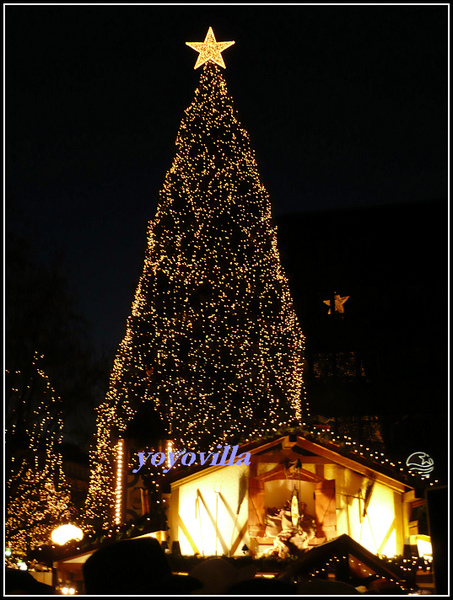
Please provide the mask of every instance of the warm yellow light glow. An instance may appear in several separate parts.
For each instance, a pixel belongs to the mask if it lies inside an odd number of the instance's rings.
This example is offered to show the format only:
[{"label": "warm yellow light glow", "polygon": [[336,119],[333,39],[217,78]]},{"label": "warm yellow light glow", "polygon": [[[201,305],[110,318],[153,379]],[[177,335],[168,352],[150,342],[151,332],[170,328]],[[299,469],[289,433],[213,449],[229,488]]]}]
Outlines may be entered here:
[{"label": "warm yellow light glow", "polygon": [[432,548],[431,540],[430,536],[419,534],[415,536],[416,538],[416,543],[419,556],[420,557],[428,558],[432,558],[433,553]]},{"label": "warm yellow light glow", "polygon": [[62,595],[72,595],[76,594],[76,592],[75,588],[66,586],[65,586],[61,588],[61,591]]},{"label": "warm yellow light glow", "polygon": [[209,28],[204,41],[205,42],[186,42],[187,45],[199,53],[194,69],[196,69],[202,65],[209,61],[213,62],[224,68],[226,67],[221,53],[236,42],[232,41],[224,42],[217,42],[211,26]]},{"label": "warm yellow light glow", "polygon": [[124,447],[124,440],[119,438],[117,448],[117,465],[116,482],[115,505],[115,524],[119,525],[122,521],[123,487],[123,469]]},{"label": "warm yellow light glow", "polygon": [[171,467],[170,454],[170,453],[174,451],[173,448],[173,443],[171,440],[167,440],[166,451],[166,467],[169,468]]},{"label": "warm yellow light glow", "polygon": [[359,535],[357,541],[366,548],[374,553],[387,556],[393,556],[397,553],[396,538],[396,534],[393,492],[388,488],[380,484],[375,484],[366,512],[366,516],[363,518],[363,501],[356,500],[358,510],[362,512]]},{"label": "warm yellow light glow", "polygon": [[171,524],[175,528],[169,531],[170,538],[179,541],[182,554],[191,555],[198,552],[204,556],[223,555],[242,556],[242,547],[245,543],[249,545],[248,533],[245,526],[248,516],[248,502],[240,491],[241,482],[247,472],[247,466],[235,465],[210,473],[205,473],[202,482],[197,479],[183,483],[178,489],[178,503],[172,506],[174,520]]},{"label": "warm yellow light glow", "polygon": [[51,534],[51,538],[52,542],[58,545],[64,545],[69,541],[74,540],[78,541],[82,540],[84,535],[82,530],[78,527],[72,524],[64,524],[54,530]]}]

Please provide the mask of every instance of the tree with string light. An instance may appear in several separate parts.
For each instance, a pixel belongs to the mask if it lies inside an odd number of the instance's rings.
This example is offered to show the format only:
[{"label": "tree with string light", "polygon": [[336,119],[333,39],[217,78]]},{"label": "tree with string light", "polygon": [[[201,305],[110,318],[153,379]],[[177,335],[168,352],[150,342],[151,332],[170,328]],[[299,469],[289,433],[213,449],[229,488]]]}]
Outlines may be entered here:
[{"label": "tree with string light", "polygon": [[[9,471],[6,489],[6,516],[5,531],[7,545],[15,552],[26,553],[42,545],[50,543],[50,533],[57,525],[69,521],[75,512],[62,466],[62,457],[59,449],[62,439],[61,399],[57,395],[41,365],[43,356],[35,353],[33,360],[30,378],[25,382],[21,372],[7,373],[7,383],[10,390],[10,400],[6,414],[8,426],[6,434],[7,463]],[[9,448],[15,449],[13,454]]]},{"label": "tree with string light", "polygon": [[199,53],[195,68],[203,67],[193,102],[185,111],[176,140],[176,155],[164,181],[155,218],[149,225],[146,257],[123,339],[117,352],[106,398],[97,411],[97,446],[91,457],[91,475],[87,511],[89,517],[104,514],[104,523],[108,524],[114,501],[113,493],[115,440],[123,436],[133,418],[137,418],[144,403],[152,403],[174,448],[209,450],[217,444],[260,437],[286,426],[299,424],[302,418],[301,401],[304,339],[296,317],[286,277],[281,266],[269,196],[261,180],[248,134],[241,124],[221,71],[225,66],[221,53],[235,42],[217,42],[211,27],[204,42],[186,42]]}]

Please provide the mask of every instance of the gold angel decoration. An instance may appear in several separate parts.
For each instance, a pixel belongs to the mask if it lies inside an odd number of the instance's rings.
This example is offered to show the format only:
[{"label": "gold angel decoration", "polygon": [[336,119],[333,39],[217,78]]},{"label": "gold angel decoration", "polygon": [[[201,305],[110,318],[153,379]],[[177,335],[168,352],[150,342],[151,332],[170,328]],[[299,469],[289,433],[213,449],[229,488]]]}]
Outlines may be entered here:
[{"label": "gold angel decoration", "polygon": [[[344,303],[348,300],[350,296],[346,296],[342,297],[334,291],[334,312],[342,314],[344,314]],[[331,301],[330,299],[328,300],[324,300],[323,303],[329,306],[328,314],[330,315],[331,313]]]}]

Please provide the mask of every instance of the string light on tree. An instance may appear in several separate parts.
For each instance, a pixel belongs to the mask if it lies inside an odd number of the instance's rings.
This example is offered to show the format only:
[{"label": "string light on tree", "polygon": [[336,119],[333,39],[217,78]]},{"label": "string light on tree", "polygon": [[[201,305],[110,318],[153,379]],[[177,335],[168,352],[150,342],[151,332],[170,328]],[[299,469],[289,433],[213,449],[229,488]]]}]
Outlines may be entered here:
[{"label": "string light on tree", "polygon": [[[28,401],[35,404],[34,415],[24,432],[25,436],[23,456],[18,458],[13,472],[7,482],[7,514],[5,526],[5,533],[8,546],[15,552],[27,552],[49,542],[51,532],[56,526],[69,521],[74,514],[75,510],[72,504],[68,485],[62,467],[62,457],[58,447],[62,440],[61,399],[57,396],[40,364],[43,356],[35,353],[32,364],[31,375],[27,389],[33,388],[33,397],[28,397]],[[16,407],[24,401],[23,393],[13,385],[12,389],[17,397]],[[20,371],[12,375],[21,376]]]}]

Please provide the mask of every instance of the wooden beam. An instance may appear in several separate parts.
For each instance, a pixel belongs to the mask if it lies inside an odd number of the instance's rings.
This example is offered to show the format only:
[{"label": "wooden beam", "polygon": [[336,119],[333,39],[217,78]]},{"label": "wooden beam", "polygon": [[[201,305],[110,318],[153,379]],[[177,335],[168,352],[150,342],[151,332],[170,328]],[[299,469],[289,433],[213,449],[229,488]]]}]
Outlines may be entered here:
[{"label": "wooden beam", "polygon": [[274,475],[279,474],[284,474],[285,469],[284,465],[280,464],[278,465],[272,469],[257,476],[257,478],[261,480],[265,480],[270,478]]},{"label": "wooden beam", "polygon": [[294,461],[299,459],[302,464],[332,464],[332,460],[319,456],[305,456],[290,449],[285,450],[287,451],[280,451],[276,453],[268,453],[256,455],[251,457],[251,460],[261,463],[270,462],[278,463],[290,459]]},{"label": "wooden beam", "polygon": [[408,486],[390,477],[385,475],[374,469],[361,464],[336,452],[316,444],[298,436],[298,446],[315,453],[333,462],[367,477],[375,480],[386,485],[396,491],[404,494],[407,490]]},{"label": "wooden beam", "polygon": [[302,464],[310,464],[319,465],[334,464],[333,461],[324,457],[318,456],[314,456],[316,457],[309,456],[297,455]]},{"label": "wooden beam", "polygon": [[177,524],[186,538],[190,545],[192,549],[194,554],[199,554],[199,551],[190,534],[180,515],[178,513],[178,520]]},{"label": "wooden beam", "polygon": [[241,530],[238,534],[236,538],[236,539],[232,545],[230,552],[230,555],[233,556],[240,543],[247,533],[248,525],[246,520]]},{"label": "wooden beam", "polygon": [[318,481],[315,475],[311,474],[310,473],[310,477],[306,475],[302,474],[300,475],[296,474],[287,476],[283,476],[278,474],[274,474],[274,475],[270,477],[262,480],[266,483],[270,481],[281,481],[285,480],[290,481],[301,481],[313,483]]},{"label": "wooden beam", "polygon": [[257,463],[252,460],[250,467],[248,483],[248,529],[250,537],[263,536],[266,528],[265,523],[265,504],[264,499],[265,495],[264,486],[264,482],[256,476],[257,472]]},{"label": "wooden beam", "polygon": [[280,445],[285,438],[286,437],[281,437],[268,443],[263,445],[258,446],[252,449],[244,450],[249,452],[253,455],[260,454],[265,450],[278,445],[279,443]]},{"label": "wooden beam", "polygon": [[284,465],[278,465],[274,468],[257,476],[258,479],[262,481],[281,480],[281,479],[300,480],[312,482],[320,481],[324,481],[324,478],[302,468],[298,469],[292,474],[288,474],[286,470]]},{"label": "wooden beam", "polygon": [[[218,539],[222,547],[224,555],[228,553],[228,548],[226,544],[218,527],[218,524],[211,513],[201,492],[198,488],[197,491],[197,496],[201,501],[205,509],[207,515],[210,521],[216,535],[216,539]],[[190,538],[189,541],[190,544]]]},{"label": "wooden beam", "polygon": [[324,465],[322,464],[316,464],[315,467],[315,471],[318,476],[323,479],[325,479],[324,474]]}]

